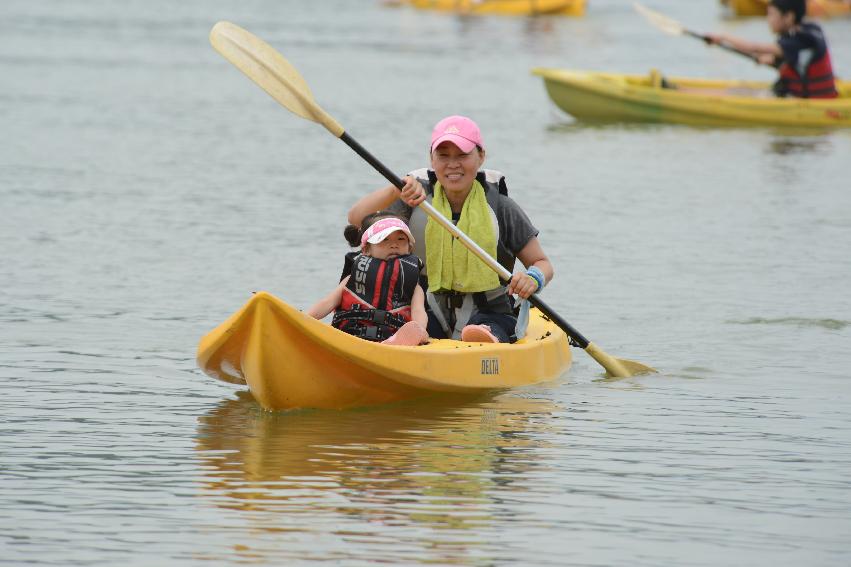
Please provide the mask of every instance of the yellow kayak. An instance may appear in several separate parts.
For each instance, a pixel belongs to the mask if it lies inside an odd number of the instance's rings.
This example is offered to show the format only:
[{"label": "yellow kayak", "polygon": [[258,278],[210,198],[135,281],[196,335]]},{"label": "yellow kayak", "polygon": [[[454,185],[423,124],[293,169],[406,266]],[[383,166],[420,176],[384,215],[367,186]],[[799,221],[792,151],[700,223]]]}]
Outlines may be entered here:
[{"label": "yellow kayak", "polygon": [[433,340],[427,345],[415,347],[389,346],[356,338],[308,316],[267,292],[259,292],[226,321],[202,338],[197,351],[197,364],[208,375],[230,383],[245,384],[262,407],[269,410],[304,408],[338,409],[379,404],[416,398],[440,392],[473,393],[521,386],[555,379],[570,367],[571,355],[566,334],[533,308],[526,337],[514,344],[467,343],[451,340]]},{"label": "yellow kayak", "polygon": [[721,4],[728,6],[734,15],[739,16],[752,16],[765,15],[766,13],[767,3],[760,0],[721,0]]},{"label": "yellow kayak", "polygon": [[575,16],[582,16],[585,12],[586,0],[407,0],[408,4],[418,9],[426,9],[467,14],[536,15],[547,14],[553,14]]},{"label": "yellow kayak", "polygon": [[[807,16],[813,18],[828,18],[846,16],[851,14],[851,3],[847,0],[807,0]],[[722,4],[729,6],[730,10],[737,16],[764,16],[767,12],[768,0],[721,0]]]},{"label": "yellow kayak", "polygon": [[656,70],[645,76],[542,68],[534,68],[531,73],[542,77],[549,96],[561,110],[579,119],[591,121],[628,121],[661,122],[716,126],[744,126],[753,125],[791,127],[851,127],[851,82],[837,82],[840,98],[829,99],[775,98],[770,91],[770,84],[766,82],[696,79],[676,77],[663,78]]}]

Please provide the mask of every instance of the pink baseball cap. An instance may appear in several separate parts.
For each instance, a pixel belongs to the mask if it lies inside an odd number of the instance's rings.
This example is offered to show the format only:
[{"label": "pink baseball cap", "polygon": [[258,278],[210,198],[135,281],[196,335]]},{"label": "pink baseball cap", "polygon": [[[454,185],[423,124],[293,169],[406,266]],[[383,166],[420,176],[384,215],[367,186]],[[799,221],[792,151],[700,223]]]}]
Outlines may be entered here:
[{"label": "pink baseball cap", "polygon": [[361,240],[361,245],[363,246],[368,243],[373,244],[377,244],[381,242],[394,232],[401,231],[405,233],[412,245],[416,242],[410,231],[406,223],[399,218],[390,218],[384,218],[371,225],[363,234]]},{"label": "pink baseball cap", "polygon": [[475,146],[484,147],[479,128],[473,120],[464,116],[454,115],[443,119],[436,124],[433,130],[431,140],[431,152],[443,141],[449,141],[456,145],[462,152],[469,153]]}]

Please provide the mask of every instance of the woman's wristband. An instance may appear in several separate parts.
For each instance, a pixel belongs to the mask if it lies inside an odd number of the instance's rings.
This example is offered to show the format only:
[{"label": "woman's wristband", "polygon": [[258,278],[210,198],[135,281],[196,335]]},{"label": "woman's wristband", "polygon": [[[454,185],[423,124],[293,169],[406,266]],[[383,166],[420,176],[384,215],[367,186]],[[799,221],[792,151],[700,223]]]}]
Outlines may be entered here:
[{"label": "woman's wristband", "polygon": [[544,288],[546,281],[543,273],[538,267],[533,265],[527,269],[526,274],[531,278],[537,283],[537,287],[536,292],[541,290]]}]

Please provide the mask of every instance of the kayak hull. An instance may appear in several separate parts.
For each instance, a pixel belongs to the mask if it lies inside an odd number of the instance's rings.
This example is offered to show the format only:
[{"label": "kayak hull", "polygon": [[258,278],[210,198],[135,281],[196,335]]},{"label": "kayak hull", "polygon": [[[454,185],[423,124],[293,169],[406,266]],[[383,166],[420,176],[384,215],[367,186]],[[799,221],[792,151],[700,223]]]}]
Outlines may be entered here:
[{"label": "kayak hull", "polygon": [[[826,18],[843,17],[851,15],[851,4],[842,0],[807,0],[807,16],[811,18]],[[728,6],[733,14],[737,16],[762,16],[766,15],[767,11],[768,0],[721,0],[721,3]]]},{"label": "kayak hull", "polygon": [[198,365],[208,375],[231,383],[246,384],[257,401],[267,410],[306,408],[340,409],[381,404],[417,398],[442,392],[475,393],[521,386],[555,379],[570,367],[571,355],[566,334],[533,309],[527,337],[513,345],[469,343],[449,340],[433,340],[427,345],[415,347],[389,346],[356,338],[308,316],[270,294],[261,292],[256,294],[237,312],[200,340],[197,356]]},{"label": "kayak hull", "polygon": [[522,16],[553,14],[557,15],[580,16],[584,15],[586,6],[586,0],[468,0],[409,0],[409,4],[417,9],[432,10],[472,15],[480,15],[496,14]]},{"label": "kayak hull", "polygon": [[767,11],[767,1],[759,0],[721,0],[721,3],[728,6],[732,13],[737,16],[764,16]]},{"label": "kayak hull", "polygon": [[731,81],[670,77],[664,83],[675,88],[663,88],[661,76],[656,71],[644,76],[545,68],[534,68],[531,73],[542,77],[549,96],[561,110],[581,120],[612,122],[628,121],[677,123],[695,125],[722,126],[835,127],[851,127],[851,82],[838,83],[840,98],[831,99],[775,98],[770,94],[770,83],[749,81]]}]

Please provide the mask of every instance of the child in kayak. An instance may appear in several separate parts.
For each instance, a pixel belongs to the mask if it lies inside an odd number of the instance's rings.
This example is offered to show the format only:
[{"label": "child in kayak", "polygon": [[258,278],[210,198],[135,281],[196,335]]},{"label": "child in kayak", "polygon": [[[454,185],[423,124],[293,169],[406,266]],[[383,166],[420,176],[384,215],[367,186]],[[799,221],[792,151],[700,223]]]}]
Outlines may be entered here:
[{"label": "child in kayak", "polygon": [[344,235],[351,245],[360,247],[360,251],[347,254],[344,272],[339,285],[329,294],[311,307],[306,313],[319,320],[334,311],[332,325],[340,330],[367,340],[402,346],[414,346],[428,342],[427,317],[424,305],[424,293],[419,284],[420,260],[411,253],[415,241],[406,223],[392,213],[378,212],[365,217],[359,229],[351,224],[345,228]]},{"label": "child in kayak", "polygon": [[754,43],[733,37],[719,34],[707,34],[707,43],[725,44],[755,56],[760,63],[777,67],[780,75],[773,88],[775,95],[782,97],[789,96],[803,98],[834,98],[838,96],[828,47],[822,30],[817,24],[802,20],[806,14],[806,0],[770,0],[767,13],[767,20],[770,28],[778,37],[776,43],[768,44]]}]

